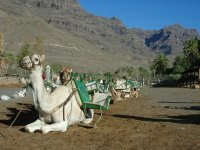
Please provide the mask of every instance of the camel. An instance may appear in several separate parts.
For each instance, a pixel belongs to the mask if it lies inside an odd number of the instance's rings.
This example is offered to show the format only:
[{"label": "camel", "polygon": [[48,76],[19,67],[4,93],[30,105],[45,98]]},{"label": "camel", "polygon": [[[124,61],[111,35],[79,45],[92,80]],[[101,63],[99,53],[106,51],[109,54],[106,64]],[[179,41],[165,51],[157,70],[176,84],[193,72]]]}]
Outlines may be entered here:
[{"label": "camel", "polygon": [[64,69],[63,67],[61,71],[60,69],[60,76],[61,84],[64,85],[65,85],[70,78],[70,74],[72,73],[72,69],[70,68],[69,68],[64,67]]},{"label": "camel", "polygon": [[35,121],[32,123],[25,126],[25,130],[28,132],[32,133],[36,131],[42,132],[43,133],[47,133],[51,131],[58,131],[63,132],[67,131],[68,127],[68,126],[82,122],[82,123],[87,124],[91,123],[93,119],[94,112],[93,110],[89,111],[91,112],[91,118],[86,118],[83,111],[82,111],[80,102],[77,97],[78,97],[73,83],[71,82],[67,82],[69,83],[64,86],[60,86],[57,88],[51,93],[47,92],[46,88],[44,86],[42,75],[43,66],[42,64],[45,58],[44,54],[42,56],[35,54],[31,55],[33,56],[28,56],[24,57],[20,63],[20,66],[23,68],[31,71],[30,78],[33,96],[33,102],[36,110],[38,110],[39,114],[39,118]]}]

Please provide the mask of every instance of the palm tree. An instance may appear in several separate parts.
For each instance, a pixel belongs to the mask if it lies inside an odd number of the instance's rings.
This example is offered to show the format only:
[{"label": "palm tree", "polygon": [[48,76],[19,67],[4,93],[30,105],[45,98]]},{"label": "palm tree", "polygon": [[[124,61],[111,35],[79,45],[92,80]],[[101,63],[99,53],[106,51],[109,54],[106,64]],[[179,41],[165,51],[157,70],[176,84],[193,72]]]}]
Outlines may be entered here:
[{"label": "palm tree", "polygon": [[152,67],[156,70],[156,73],[160,74],[161,76],[162,74],[167,68],[169,59],[168,61],[168,59],[164,53],[158,53],[154,60],[153,61]]},{"label": "palm tree", "polygon": [[184,54],[186,57],[186,61],[187,59],[188,64],[190,64],[190,66],[193,66],[197,64],[200,59],[200,55],[199,51],[198,47],[199,49],[199,40],[196,38],[192,38],[194,39],[190,39],[184,42],[184,46],[183,51],[184,49]]},{"label": "palm tree", "polygon": [[176,56],[173,64],[173,72],[176,73],[181,73],[187,69],[187,64],[188,66],[187,62],[186,57],[182,55],[178,56]]}]

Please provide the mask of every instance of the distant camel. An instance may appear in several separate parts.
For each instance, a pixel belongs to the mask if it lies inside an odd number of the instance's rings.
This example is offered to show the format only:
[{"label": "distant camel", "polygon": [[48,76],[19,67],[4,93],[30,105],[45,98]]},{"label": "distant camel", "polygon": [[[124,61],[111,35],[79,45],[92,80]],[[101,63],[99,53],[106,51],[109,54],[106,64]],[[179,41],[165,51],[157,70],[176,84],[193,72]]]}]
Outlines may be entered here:
[{"label": "distant camel", "polygon": [[80,107],[80,103],[78,102],[76,92],[74,89],[73,83],[68,82],[68,84],[64,86],[60,86],[51,93],[48,93],[44,85],[42,77],[42,73],[43,69],[42,64],[45,58],[44,55],[40,56],[40,55],[35,54],[30,57],[28,56],[24,57],[20,63],[20,66],[25,69],[31,70],[30,79],[33,95],[33,101],[35,108],[35,109],[39,111],[39,118],[34,122],[25,126],[25,131],[30,132],[40,131],[43,133],[47,133],[51,131],[59,131],[63,132],[67,130],[68,126],[74,124],[81,122],[87,124],[91,122],[92,122],[94,113],[92,109],[91,112],[91,118],[86,118],[84,114],[84,113]]}]

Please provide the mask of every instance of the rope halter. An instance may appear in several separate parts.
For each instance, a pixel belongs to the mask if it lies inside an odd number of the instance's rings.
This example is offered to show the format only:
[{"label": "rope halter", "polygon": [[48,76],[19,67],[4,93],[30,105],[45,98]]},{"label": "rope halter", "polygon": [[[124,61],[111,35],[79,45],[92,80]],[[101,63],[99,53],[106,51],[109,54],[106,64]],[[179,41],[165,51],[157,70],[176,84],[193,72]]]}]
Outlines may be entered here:
[{"label": "rope halter", "polygon": [[31,60],[29,56],[26,56],[23,58],[22,59],[19,63],[19,66],[23,68],[24,69],[30,70],[31,69],[33,65]]}]

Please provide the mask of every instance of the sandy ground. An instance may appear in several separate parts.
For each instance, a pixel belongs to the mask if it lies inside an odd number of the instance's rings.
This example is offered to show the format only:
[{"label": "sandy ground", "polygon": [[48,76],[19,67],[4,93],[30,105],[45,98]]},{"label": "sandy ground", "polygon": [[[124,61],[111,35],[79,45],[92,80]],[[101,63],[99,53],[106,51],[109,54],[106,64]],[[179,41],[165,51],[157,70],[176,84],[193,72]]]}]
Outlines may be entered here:
[{"label": "sandy ground", "polygon": [[[35,133],[31,134],[27,133],[23,129],[25,125],[34,121],[37,117],[37,113],[34,109],[32,104],[30,95],[23,99],[4,101],[0,101],[0,150],[27,150],[31,149],[40,150],[44,149],[53,150],[59,149],[80,150],[124,150],[122,149],[131,150],[195,150],[200,149],[200,89],[172,88],[152,88],[146,87],[141,90],[139,98],[132,98],[112,104],[110,110],[104,112],[103,118],[98,125],[98,128],[88,128],[77,126],[79,125],[70,126],[67,131],[63,133],[57,132],[51,132],[47,134]],[[0,88],[0,94],[12,94],[16,89],[6,88]],[[15,123],[9,129],[9,126],[20,109],[21,107],[23,110]],[[96,110],[95,119],[99,116],[99,112]]]}]

